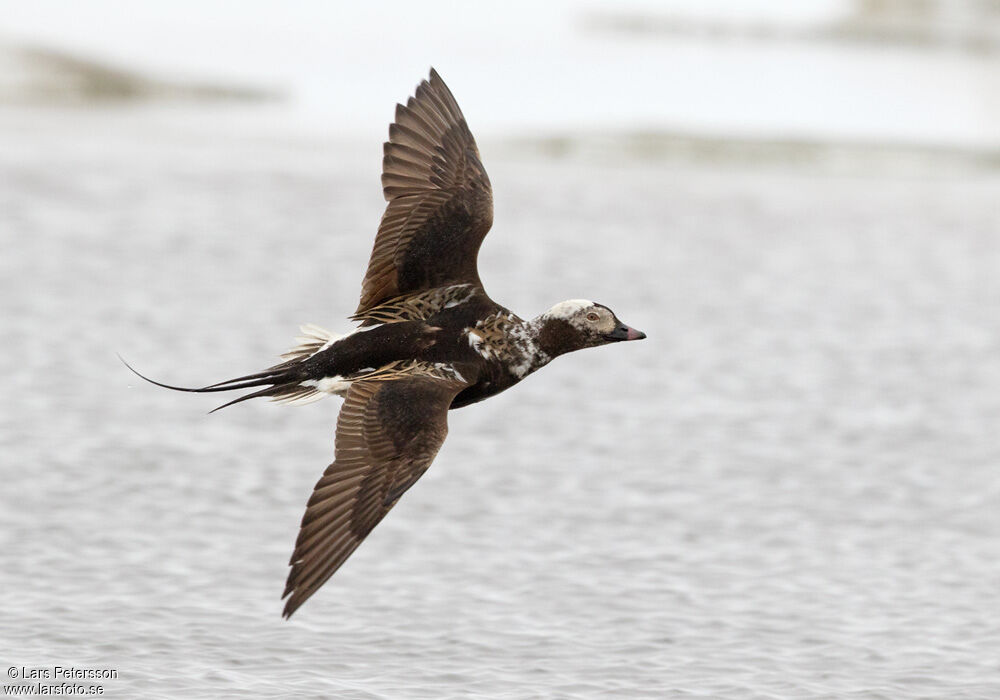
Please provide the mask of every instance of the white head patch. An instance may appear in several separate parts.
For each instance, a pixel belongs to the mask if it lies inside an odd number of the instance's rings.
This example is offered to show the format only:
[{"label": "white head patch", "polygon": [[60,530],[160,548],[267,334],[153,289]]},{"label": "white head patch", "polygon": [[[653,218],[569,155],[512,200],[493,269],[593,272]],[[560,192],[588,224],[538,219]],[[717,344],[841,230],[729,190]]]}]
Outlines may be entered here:
[{"label": "white head patch", "polygon": [[574,299],[558,303],[543,314],[543,318],[555,318],[565,320],[570,319],[584,309],[594,306],[594,302],[584,299]]}]

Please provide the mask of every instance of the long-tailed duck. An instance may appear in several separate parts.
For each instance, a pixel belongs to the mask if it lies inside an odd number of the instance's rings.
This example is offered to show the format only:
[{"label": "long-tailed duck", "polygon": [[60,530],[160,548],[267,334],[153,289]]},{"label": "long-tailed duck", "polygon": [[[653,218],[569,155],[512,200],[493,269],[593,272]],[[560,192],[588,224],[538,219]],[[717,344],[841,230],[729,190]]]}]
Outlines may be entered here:
[{"label": "long-tailed duck", "polygon": [[333,394],[346,398],[337,420],[335,459],[318,482],[308,502],[290,564],[283,615],[288,618],[331,577],[401,497],[427,469],[447,436],[447,411],[488,398],[512,386],[559,355],[579,349],[644,338],[645,334],[622,323],[607,306],[581,299],[560,302],[533,320],[523,320],[488,297],[477,272],[477,252],[494,219],[491,186],[474,140],[455,98],[434,69],[405,105],[398,105],[384,150],[382,183],[387,206],[377,233],[354,320],[360,324],[351,332],[340,337],[315,326],[305,326],[298,345],[282,356],[283,362],[261,372],[200,388],[174,387],[150,380],[154,384],[181,391],[214,392],[256,388],[219,408],[260,396],[290,404],[301,404]]}]

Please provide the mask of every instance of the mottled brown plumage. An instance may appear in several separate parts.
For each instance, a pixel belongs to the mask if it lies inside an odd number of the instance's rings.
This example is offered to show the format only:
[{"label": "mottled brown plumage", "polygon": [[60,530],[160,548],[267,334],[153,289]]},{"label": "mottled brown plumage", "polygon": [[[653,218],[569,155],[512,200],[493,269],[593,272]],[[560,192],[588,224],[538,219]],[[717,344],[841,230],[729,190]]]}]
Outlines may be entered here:
[{"label": "mottled brown plumage", "polygon": [[282,362],[264,371],[196,389],[154,384],[184,391],[207,392],[254,389],[223,407],[259,396],[299,405],[333,393],[346,398],[337,422],[335,458],[315,487],[301,524],[283,597],[287,598],[283,614],[288,618],[326,582],[429,466],[447,436],[447,410],[475,403],[505,390],[559,355],[578,349],[646,337],[622,323],[608,307],[585,300],[568,300],[527,322],[492,300],[482,287],[477,268],[477,252],[493,221],[492,190],[472,136],[455,99],[434,70],[405,106],[398,106],[384,155],[382,183],[388,203],[375,240],[355,319],[361,325],[342,337],[314,326],[305,326],[298,346],[282,355]]}]

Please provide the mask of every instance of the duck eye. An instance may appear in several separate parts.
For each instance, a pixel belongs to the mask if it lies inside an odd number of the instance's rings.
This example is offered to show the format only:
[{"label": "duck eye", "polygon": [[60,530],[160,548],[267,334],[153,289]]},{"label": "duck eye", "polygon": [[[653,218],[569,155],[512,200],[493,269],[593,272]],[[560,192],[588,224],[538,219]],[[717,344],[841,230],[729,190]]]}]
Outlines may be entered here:
[{"label": "duck eye", "polygon": [[587,314],[587,320],[592,322],[596,322],[599,320],[599,316],[596,312],[591,312]]}]

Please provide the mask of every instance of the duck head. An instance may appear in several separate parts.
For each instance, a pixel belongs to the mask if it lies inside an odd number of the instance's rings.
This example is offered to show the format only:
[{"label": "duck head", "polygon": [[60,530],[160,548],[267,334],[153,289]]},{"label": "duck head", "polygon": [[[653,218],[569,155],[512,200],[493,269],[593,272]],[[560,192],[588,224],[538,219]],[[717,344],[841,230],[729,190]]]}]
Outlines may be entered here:
[{"label": "duck head", "polygon": [[542,351],[552,357],[583,348],[600,346],[608,343],[646,339],[646,334],[623,323],[607,306],[587,300],[577,299],[560,302],[536,319],[537,329],[537,341]]}]

